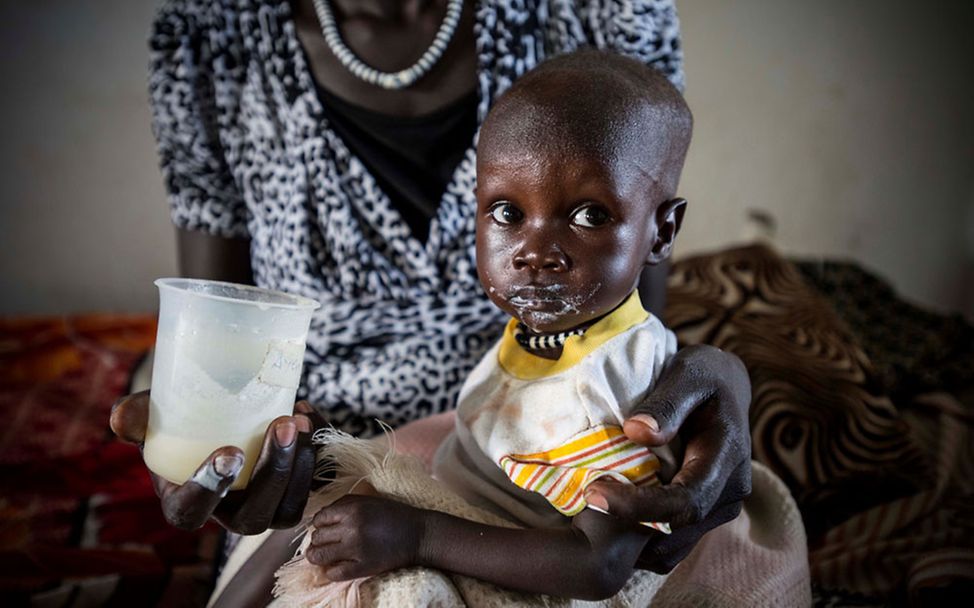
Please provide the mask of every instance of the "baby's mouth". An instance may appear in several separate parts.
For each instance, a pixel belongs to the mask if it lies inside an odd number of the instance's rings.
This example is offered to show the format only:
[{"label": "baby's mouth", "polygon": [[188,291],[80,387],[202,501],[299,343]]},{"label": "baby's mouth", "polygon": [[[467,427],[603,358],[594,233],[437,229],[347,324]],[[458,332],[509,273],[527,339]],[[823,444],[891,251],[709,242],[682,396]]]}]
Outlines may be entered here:
[{"label": "baby's mouth", "polygon": [[565,284],[543,285],[524,285],[512,287],[506,294],[506,300],[516,312],[515,316],[533,330],[540,324],[550,324],[583,312],[589,306],[589,302],[601,286],[600,281],[580,293]]},{"label": "baby's mouth", "polygon": [[556,312],[570,308],[564,296],[565,290],[563,286],[556,285],[554,286],[527,286],[514,288],[508,294],[506,299],[515,309],[527,311],[541,311]]}]

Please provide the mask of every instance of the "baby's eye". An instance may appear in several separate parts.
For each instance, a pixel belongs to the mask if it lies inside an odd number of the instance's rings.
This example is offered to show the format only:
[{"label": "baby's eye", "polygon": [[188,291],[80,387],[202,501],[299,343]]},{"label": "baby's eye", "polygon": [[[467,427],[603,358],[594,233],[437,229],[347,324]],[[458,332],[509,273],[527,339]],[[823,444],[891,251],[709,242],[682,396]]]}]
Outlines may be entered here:
[{"label": "baby's eye", "polygon": [[610,219],[609,214],[602,208],[593,204],[588,204],[577,210],[572,216],[572,222],[577,225],[588,228],[592,228],[599,227],[607,223]]},{"label": "baby's eye", "polygon": [[490,214],[494,220],[502,224],[513,224],[523,220],[523,213],[515,205],[505,201],[499,202],[493,205],[490,210]]}]

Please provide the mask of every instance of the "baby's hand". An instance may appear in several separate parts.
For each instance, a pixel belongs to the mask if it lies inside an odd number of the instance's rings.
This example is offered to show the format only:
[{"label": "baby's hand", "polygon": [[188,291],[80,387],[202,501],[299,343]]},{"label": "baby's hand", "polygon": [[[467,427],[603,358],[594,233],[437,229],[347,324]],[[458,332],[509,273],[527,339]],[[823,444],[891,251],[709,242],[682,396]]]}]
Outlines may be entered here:
[{"label": "baby's hand", "polygon": [[417,565],[425,526],[425,511],[392,500],[373,496],[349,495],[320,510],[313,518],[314,531],[305,556],[310,562],[322,567],[330,580],[339,581],[375,575],[399,568]]}]

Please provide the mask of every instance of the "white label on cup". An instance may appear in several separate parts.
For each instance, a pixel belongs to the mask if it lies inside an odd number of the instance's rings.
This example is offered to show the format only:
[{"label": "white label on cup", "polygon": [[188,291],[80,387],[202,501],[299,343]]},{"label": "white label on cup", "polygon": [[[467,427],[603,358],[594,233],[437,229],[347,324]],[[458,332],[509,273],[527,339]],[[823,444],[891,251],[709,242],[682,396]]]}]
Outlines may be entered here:
[{"label": "white label on cup", "polygon": [[279,340],[273,340],[269,343],[267,352],[258,375],[258,382],[288,389],[295,388],[299,380],[303,359],[304,345],[298,342]]}]

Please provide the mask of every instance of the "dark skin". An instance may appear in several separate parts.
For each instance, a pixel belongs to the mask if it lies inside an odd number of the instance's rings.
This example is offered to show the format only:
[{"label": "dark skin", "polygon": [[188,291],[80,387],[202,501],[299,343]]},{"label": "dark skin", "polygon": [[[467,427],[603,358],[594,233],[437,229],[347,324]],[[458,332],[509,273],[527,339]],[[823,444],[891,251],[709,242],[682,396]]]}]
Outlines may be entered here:
[{"label": "dark skin", "polygon": [[[669,257],[687,202],[672,197],[689,137],[666,127],[652,101],[620,92],[621,104],[605,104],[605,96],[623,77],[604,73],[606,56],[597,68],[546,72],[503,100],[482,130],[478,158],[477,264],[479,277],[492,301],[539,335],[587,326],[612,311],[636,288],[643,267],[655,265]],[[586,510],[572,518],[570,528],[517,530],[490,526],[372,496],[348,496],[321,510],[313,518],[314,530],[306,556],[333,580],[349,580],[411,566],[434,567],[521,591],[596,600],[610,597],[623,588],[655,533],[624,518]],[[611,118],[587,138],[578,134],[599,124],[594,113],[607,113]],[[585,105],[585,95],[591,103],[580,112],[558,113],[564,104]],[[561,355],[561,347],[538,354],[555,359]]]},{"label": "dark skin", "polygon": [[[654,520],[685,524],[668,536],[656,535],[647,542],[638,566],[667,573],[685,557],[705,532],[736,517],[750,488],[747,408],[751,398],[747,372],[736,357],[708,346],[682,348],[664,372],[652,394],[636,408],[624,428],[630,439],[649,446],[665,445],[680,431],[686,446],[685,464],[672,485],[652,488],[603,483],[594,485],[590,501],[631,520]],[[264,489],[277,476],[311,482],[310,447],[302,441],[287,449],[266,440],[253,479],[246,490],[231,492],[221,499],[222,488],[233,483],[233,474],[214,492],[190,483],[179,485],[154,479],[164,513],[172,525],[187,529],[197,528],[212,516],[233,532],[254,533],[269,528],[287,528],[301,513],[308,497],[287,490],[282,496]],[[364,85],[346,74],[324,44],[310,0],[295,0],[292,5],[296,31],[314,78],[332,92],[356,104],[393,115],[414,116],[434,111],[471,91],[475,85],[475,59],[470,2],[466,6],[458,30],[445,55],[430,75],[403,91],[386,91]],[[360,57],[379,69],[396,70],[411,64],[426,49],[446,8],[442,1],[412,5],[399,1],[339,1],[332,2],[343,40]],[[252,284],[249,239],[226,239],[199,232],[176,229],[181,275]],[[274,534],[239,572],[219,601],[219,605],[266,605],[273,582],[273,571],[293,554],[293,531],[283,530]],[[113,409],[112,429],[121,439],[137,444],[143,441],[148,409],[147,393],[122,397]],[[643,303],[657,315],[662,311],[666,272],[665,263],[644,269],[639,287]],[[279,425],[292,421],[303,437],[303,417],[318,425],[315,417],[298,405],[294,416],[278,418],[269,426],[267,438],[276,437]],[[240,455],[235,447],[221,447],[200,466],[213,466],[217,457]],[[415,28],[416,18],[436,24]],[[265,467],[278,475],[255,475]],[[398,52],[388,52],[388,44],[395,44]]]}]

